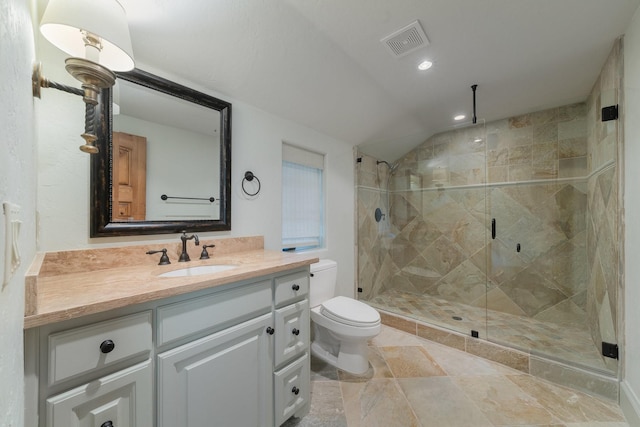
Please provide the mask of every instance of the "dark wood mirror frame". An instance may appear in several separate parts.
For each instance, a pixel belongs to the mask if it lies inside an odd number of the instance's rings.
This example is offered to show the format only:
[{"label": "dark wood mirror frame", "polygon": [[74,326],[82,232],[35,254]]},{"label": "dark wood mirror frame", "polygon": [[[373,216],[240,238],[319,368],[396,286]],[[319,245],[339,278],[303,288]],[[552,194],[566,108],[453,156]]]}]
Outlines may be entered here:
[{"label": "dark wood mirror frame", "polygon": [[91,192],[90,223],[90,237],[101,237],[179,233],[183,231],[222,231],[231,229],[231,104],[227,102],[135,68],[132,72],[117,73],[118,78],[218,111],[220,115],[220,219],[216,220],[137,221],[127,222],[112,221],[112,207],[111,196],[113,189],[111,177],[112,165],[112,88],[101,90],[101,101],[96,108],[95,125],[98,138],[96,144],[100,152],[91,156],[90,188]]}]

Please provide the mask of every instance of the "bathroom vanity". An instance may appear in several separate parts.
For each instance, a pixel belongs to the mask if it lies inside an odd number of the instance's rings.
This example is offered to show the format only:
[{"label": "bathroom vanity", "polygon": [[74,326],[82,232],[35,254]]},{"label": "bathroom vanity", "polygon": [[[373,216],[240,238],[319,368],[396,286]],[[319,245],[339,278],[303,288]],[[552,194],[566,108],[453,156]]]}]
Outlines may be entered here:
[{"label": "bathroom vanity", "polygon": [[[134,266],[38,276],[36,313],[25,316],[26,425],[45,427],[66,427],[74,425],[109,427],[279,426],[292,415],[303,416],[309,411],[309,267],[317,258],[258,250],[215,257],[208,264],[223,263],[237,268],[195,276],[158,277],[163,272],[185,268],[177,263],[166,266]],[[197,261],[188,263],[199,267],[207,263]],[[58,292],[59,302],[52,301]]]}]

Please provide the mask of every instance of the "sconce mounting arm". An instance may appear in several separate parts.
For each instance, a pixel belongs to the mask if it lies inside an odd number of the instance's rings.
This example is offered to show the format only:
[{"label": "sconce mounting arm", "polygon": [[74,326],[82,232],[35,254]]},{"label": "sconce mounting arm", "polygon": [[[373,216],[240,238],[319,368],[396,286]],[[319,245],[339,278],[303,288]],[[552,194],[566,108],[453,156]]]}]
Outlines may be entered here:
[{"label": "sconce mounting arm", "polygon": [[32,89],[34,97],[41,98],[41,88],[53,88],[73,94],[81,96],[84,96],[84,90],[74,87],[55,82],[48,79],[42,75],[42,63],[36,63],[33,68],[32,79]]},{"label": "sconce mounting arm", "polygon": [[[69,93],[83,97],[85,104],[85,132],[80,136],[85,140],[85,144],[79,147],[81,151],[91,154],[99,152],[95,144],[97,138],[94,127],[95,107],[98,102],[98,90],[105,85],[115,83],[115,74],[101,66],[81,59],[73,58],[67,59],[67,70],[69,71],[73,63],[68,60],[77,60],[76,62],[83,62],[88,63],[96,68],[104,69],[109,73],[106,77],[100,78],[100,73],[86,73],[86,78],[82,79],[83,84],[81,89],[55,82],[48,79],[42,75],[42,64],[38,63],[34,65],[32,76],[32,88],[33,96],[41,99],[41,88],[54,88]],[[73,74],[78,80],[79,77]]]}]

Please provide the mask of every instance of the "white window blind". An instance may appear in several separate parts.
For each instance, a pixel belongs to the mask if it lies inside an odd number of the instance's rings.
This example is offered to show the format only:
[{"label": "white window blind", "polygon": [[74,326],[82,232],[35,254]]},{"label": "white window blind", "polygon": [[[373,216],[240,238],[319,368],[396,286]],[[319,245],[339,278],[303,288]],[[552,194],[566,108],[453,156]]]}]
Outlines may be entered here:
[{"label": "white window blind", "polygon": [[318,247],[323,245],[324,237],[323,171],[324,163],[324,155],[289,145],[283,143],[282,186],[283,191],[282,228],[283,232],[282,239],[283,249]]}]

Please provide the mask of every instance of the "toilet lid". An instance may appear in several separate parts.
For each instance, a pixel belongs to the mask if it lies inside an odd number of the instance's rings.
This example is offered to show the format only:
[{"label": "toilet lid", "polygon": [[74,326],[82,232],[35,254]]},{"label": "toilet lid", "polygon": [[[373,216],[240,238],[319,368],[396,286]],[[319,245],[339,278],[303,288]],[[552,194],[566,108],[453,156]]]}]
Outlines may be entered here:
[{"label": "toilet lid", "polygon": [[368,305],[354,299],[342,296],[338,296],[322,303],[321,314],[335,321],[345,324],[355,326],[372,326],[380,323],[380,316],[378,312]]}]

